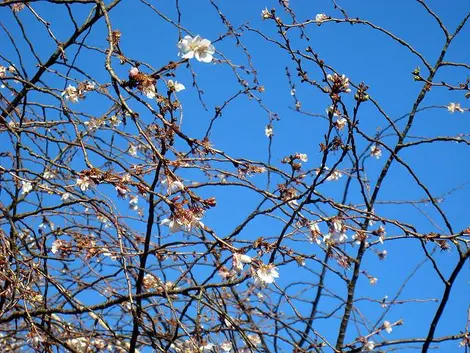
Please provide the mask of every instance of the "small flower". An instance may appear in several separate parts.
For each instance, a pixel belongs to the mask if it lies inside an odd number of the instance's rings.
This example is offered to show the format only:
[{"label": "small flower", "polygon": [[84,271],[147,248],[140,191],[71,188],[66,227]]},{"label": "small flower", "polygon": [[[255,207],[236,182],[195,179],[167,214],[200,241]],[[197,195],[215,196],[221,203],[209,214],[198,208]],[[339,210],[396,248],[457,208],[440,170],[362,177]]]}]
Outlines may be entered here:
[{"label": "small flower", "polygon": [[273,17],[271,13],[267,8],[266,6],[266,8],[262,10],[261,14],[261,18],[264,20],[268,19]]},{"label": "small flower", "polygon": [[271,125],[267,125],[265,128],[265,133],[266,137],[270,138],[271,137],[274,135],[273,128]]},{"label": "small flower", "polygon": [[240,273],[243,269],[244,264],[248,264],[252,262],[252,260],[250,256],[242,254],[237,253],[233,253],[232,262],[232,266],[236,272]]},{"label": "small flower", "polygon": [[250,343],[256,347],[257,346],[261,344],[261,340],[258,334],[249,334],[251,335],[247,335],[247,337]]},{"label": "small flower", "polygon": [[0,78],[1,78],[5,77],[7,69],[7,68],[1,65],[0,66]]},{"label": "small flower", "polygon": [[377,283],[378,279],[379,278],[374,277],[370,276],[372,277],[369,277],[369,281],[370,285],[375,285]]},{"label": "small flower", "polygon": [[224,341],[220,346],[220,347],[223,351],[227,353],[231,351],[232,349],[232,343],[229,341]]},{"label": "small flower", "polygon": [[134,195],[130,197],[129,202],[129,208],[130,208],[135,211],[139,210],[138,209],[138,196],[136,195]]},{"label": "small flower", "polygon": [[266,264],[261,264],[256,272],[255,277],[255,283],[259,283],[263,285],[266,284],[272,284],[275,280],[275,278],[279,278],[279,274],[276,267],[275,268],[273,264],[264,265]]},{"label": "small flower", "polygon": [[327,178],[326,180],[329,181],[336,181],[340,179],[342,177],[342,173],[340,171],[334,170]]},{"label": "small flower", "polygon": [[308,157],[307,154],[299,153],[298,154],[297,152],[296,157],[299,159],[303,162],[307,162],[308,161]]},{"label": "small flower", "polygon": [[370,155],[378,159],[382,156],[382,151],[380,147],[381,146],[374,144],[376,145],[371,146],[370,151],[371,149]]},{"label": "small flower", "polygon": [[136,157],[137,155],[138,150],[138,146],[136,146],[132,144],[131,144],[128,149],[128,152],[131,156]]},{"label": "small flower", "polygon": [[52,171],[45,171],[43,174],[43,178],[46,179],[51,179],[55,177],[55,173]]},{"label": "small flower", "polygon": [[316,15],[315,20],[317,24],[318,25],[322,25],[320,24],[329,18],[327,15],[326,15],[322,13]]},{"label": "small flower", "polygon": [[182,84],[176,81],[168,80],[167,86],[169,90],[177,92],[179,92],[185,89],[185,86]]},{"label": "small flower", "polygon": [[333,75],[329,74],[327,75],[327,79],[332,82],[332,92],[337,93],[343,92],[348,93],[351,91],[349,87],[349,78],[347,78],[344,74],[340,76],[338,74],[334,73]]},{"label": "small flower", "polygon": [[65,98],[73,103],[77,103],[79,99],[79,93],[76,87],[72,85],[70,85],[62,92],[62,96],[66,97]]},{"label": "small flower", "polygon": [[456,111],[463,113],[464,111],[461,107],[460,103],[449,103],[449,105],[447,107],[448,111],[452,113],[454,113]]},{"label": "small flower", "polygon": [[198,61],[208,63],[213,60],[213,54],[215,53],[215,49],[209,40],[201,38],[198,34],[195,38],[187,35],[179,41],[178,45],[179,53],[178,55],[185,59],[191,59],[195,57]]},{"label": "small flower", "polygon": [[162,183],[168,185],[167,190],[167,194],[170,195],[179,191],[185,189],[184,185],[181,181],[177,180],[173,180],[166,178],[168,179],[163,180]]},{"label": "small flower", "polygon": [[161,225],[165,225],[169,227],[170,231],[170,233],[175,233],[181,230],[183,225],[178,222],[167,218],[162,220]]},{"label": "small flower", "polygon": [[391,333],[393,329],[391,323],[388,321],[384,321],[383,326],[383,327],[386,331],[386,332],[390,334]]},{"label": "small flower", "polygon": [[31,182],[27,181],[21,181],[22,184],[21,193],[22,194],[24,195],[29,193],[33,188],[33,186]]},{"label": "small flower", "polygon": [[93,181],[87,176],[82,176],[84,177],[77,178],[76,183],[77,187],[78,185],[82,191],[86,191],[89,187],[94,185]]},{"label": "small flower", "polygon": [[135,78],[139,73],[139,71],[137,67],[132,67],[129,71],[129,78]]},{"label": "small flower", "polygon": [[61,199],[62,201],[66,201],[70,196],[70,193],[66,192],[62,194]]},{"label": "small flower", "polygon": [[375,343],[373,341],[369,341],[363,346],[364,350],[369,351],[373,351],[375,347]]},{"label": "small flower", "polygon": [[334,123],[335,127],[339,130],[341,130],[346,126],[347,122],[348,121],[344,118],[341,118],[337,119]]},{"label": "small flower", "polygon": [[156,96],[156,90],[154,85],[152,84],[151,84],[144,87],[142,87],[142,93],[146,95],[146,97],[150,99],[154,99]]},{"label": "small flower", "polygon": [[386,257],[388,253],[387,250],[383,250],[383,251],[377,253],[378,256],[380,260],[384,260]]}]

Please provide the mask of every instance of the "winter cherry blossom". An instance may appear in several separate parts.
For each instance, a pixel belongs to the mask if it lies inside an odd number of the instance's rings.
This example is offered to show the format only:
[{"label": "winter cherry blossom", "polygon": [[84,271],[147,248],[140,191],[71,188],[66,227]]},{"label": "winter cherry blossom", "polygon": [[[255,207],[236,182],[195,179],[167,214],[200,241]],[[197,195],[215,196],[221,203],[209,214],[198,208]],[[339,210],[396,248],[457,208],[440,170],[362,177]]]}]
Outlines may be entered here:
[{"label": "winter cherry blossom", "polygon": [[338,74],[334,73],[333,75],[329,74],[327,75],[327,79],[332,82],[333,87],[332,90],[337,93],[342,92],[348,93],[351,91],[349,87],[349,78],[347,78],[344,74],[340,76]]},{"label": "winter cherry blossom", "polygon": [[63,91],[61,95],[66,99],[72,102],[73,103],[77,103],[79,99],[79,93],[78,89],[74,86],[72,85],[68,85],[68,87]]},{"label": "winter cherry blossom", "polygon": [[261,340],[258,334],[249,334],[251,335],[247,335],[247,337],[250,343],[254,346],[259,346],[261,344]]},{"label": "winter cherry blossom", "polygon": [[178,45],[179,53],[178,55],[185,59],[191,59],[195,57],[197,61],[208,63],[213,60],[213,54],[215,53],[215,49],[209,40],[201,38],[198,34],[195,38],[187,35],[179,41]]},{"label": "winter cherry blossom", "polygon": [[131,156],[136,157],[138,152],[138,146],[136,146],[132,144],[131,144],[128,149],[128,152]]},{"label": "winter cherry blossom", "polygon": [[220,347],[223,351],[227,353],[231,351],[232,349],[232,343],[229,341],[224,341],[220,346]]},{"label": "winter cherry blossom", "polygon": [[135,78],[139,73],[139,71],[137,67],[132,67],[129,71],[129,77],[131,78]]},{"label": "winter cherry blossom", "polygon": [[93,181],[87,176],[83,176],[76,179],[76,185],[79,186],[82,191],[86,191],[89,187],[94,185]]},{"label": "winter cherry blossom", "polygon": [[384,328],[386,332],[390,334],[391,333],[393,329],[391,323],[388,321],[384,321],[383,324],[383,328]]},{"label": "winter cherry blossom", "polygon": [[342,176],[342,173],[339,171],[335,170],[331,173],[332,174],[328,176],[326,180],[329,181],[335,181],[339,180]]},{"label": "winter cherry blossom", "polygon": [[369,281],[370,285],[375,285],[377,283],[378,279],[379,278],[373,277],[369,277]]},{"label": "winter cherry blossom", "polygon": [[379,146],[375,144],[376,145],[371,146],[370,151],[370,155],[378,159],[382,156],[382,151]]},{"label": "winter cherry blossom", "polygon": [[174,81],[170,79],[169,81],[168,79],[167,85],[168,89],[172,91],[179,92],[185,89],[185,86],[177,81]]},{"label": "winter cherry blossom", "polygon": [[33,188],[33,186],[31,182],[27,181],[21,181],[22,184],[21,193],[22,194],[24,195],[29,193]]},{"label": "winter cherry blossom", "polygon": [[264,20],[271,18],[272,16],[271,12],[267,9],[267,6],[266,8],[262,10],[261,14],[261,18]]},{"label": "winter cherry blossom", "polygon": [[270,138],[270,137],[274,135],[273,128],[271,125],[267,125],[265,128],[265,133],[266,137]]},{"label": "winter cherry blossom", "polygon": [[308,157],[307,154],[299,153],[298,154],[297,152],[296,157],[299,159],[303,162],[307,162],[308,161]]},{"label": "winter cherry blossom", "polygon": [[460,103],[449,103],[449,105],[447,107],[448,111],[452,113],[454,113],[456,111],[463,113],[464,111],[461,107]]},{"label": "winter cherry blossom", "polygon": [[369,351],[373,351],[375,348],[375,343],[373,341],[369,340],[364,346],[364,350]]},{"label": "winter cherry blossom", "polygon": [[316,15],[315,20],[318,25],[321,25],[321,23],[328,19],[328,16],[323,13],[321,13]]},{"label": "winter cherry blossom", "polygon": [[152,84],[148,85],[146,85],[146,86],[142,88],[142,93],[146,95],[146,97],[150,99],[154,99],[156,96],[156,90],[154,85]]},{"label": "winter cherry blossom", "polygon": [[238,253],[233,253],[232,262],[233,269],[237,272],[240,273],[243,269],[244,264],[250,264],[252,261],[251,257],[247,255]]},{"label": "winter cherry blossom", "polygon": [[183,183],[181,181],[177,180],[173,180],[166,178],[168,179],[166,179],[162,181],[162,185],[167,185],[167,194],[170,195],[184,189],[185,188]]},{"label": "winter cherry blossom", "polygon": [[135,211],[139,210],[138,209],[138,196],[136,195],[131,195],[129,201],[129,208]]},{"label": "winter cherry blossom", "polygon": [[344,118],[341,118],[337,119],[334,123],[335,127],[339,130],[341,130],[346,126],[347,122],[348,121]]},{"label": "winter cherry blossom", "polygon": [[260,284],[263,285],[268,284],[272,284],[275,280],[275,278],[279,278],[279,274],[276,267],[272,264],[264,265],[266,264],[261,264],[256,272],[254,277],[255,281],[256,284]]}]

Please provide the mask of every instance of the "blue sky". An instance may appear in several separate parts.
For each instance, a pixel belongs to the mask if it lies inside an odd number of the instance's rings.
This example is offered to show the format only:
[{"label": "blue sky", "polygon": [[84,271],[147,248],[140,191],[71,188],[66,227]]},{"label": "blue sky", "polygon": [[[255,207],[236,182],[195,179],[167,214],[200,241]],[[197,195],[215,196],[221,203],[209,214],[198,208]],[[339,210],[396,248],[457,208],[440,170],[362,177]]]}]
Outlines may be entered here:
[{"label": "blue sky", "polygon": [[[363,81],[370,86],[369,93],[391,117],[395,119],[409,113],[423,83],[413,81],[411,72],[418,66],[427,74],[421,62],[407,50],[380,33],[364,26],[341,23],[325,23],[320,26],[312,25],[306,29],[311,41],[299,38],[297,30],[290,35],[293,47],[303,51],[308,44],[327,63],[356,83]],[[296,112],[284,68],[289,68],[303,111],[325,116],[325,110],[330,103],[328,97],[310,86],[301,83],[287,54],[245,27],[240,38],[251,54],[260,84],[265,87],[265,92],[258,94],[268,108],[279,116],[281,120],[273,122],[275,135],[272,142],[272,165],[280,166],[282,157],[299,152],[309,154],[305,168],[319,167],[322,155],[318,148],[328,124],[324,118],[309,116]],[[442,205],[457,232],[469,226],[467,200],[470,195],[468,146],[447,143],[416,146],[400,154],[437,198],[443,196]],[[433,65],[444,45],[444,38],[437,24],[416,1],[407,0],[387,1],[345,0],[340,2],[350,16],[368,20],[392,32],[413,46]],[[177,59],[178,30],[141,3],[128,1],[111,12],[112,26],[122,32],[121,48],[130,57],[146,62],[157,68]],[[271,117],[254,101],[242,97],[229,105],[215,123],[211,136],[213,146],[234,156],[267,162],[269,141],[263,132]],[[181,66],[176,72],[176,78],[188,88],[178,95],[184,111],[183,132],[202,139],[215,109],[241,88],[227,65],[208,65],[193,60],[192,64],[208,110],[201,106],[189,71]],[[394,163],[381,190],[375,210],[377,214],[415,225],[420,233],[439,232],[444,225],[431,205],[391,205],[379,202],[423,199],[425,195],[402,167]],[[386,261],[379,261],[372,251],[366,255],[363,268],[380,279],[376,286],[370,286],[365,276],[360,277],[357,296],[371,297],[379,300],[387,295],[391,298],[401,285],[404,277],[424,258],[419,242],[406,239],[384,243],[389,255]],[[465,109],[470,105],[461,92],[453,92],[439,87],[429,93],[420,107],[438,106],[418,113],[409,137],[453,136],[470,133],[469,112],[450,114],[446,108],[449,102],[460,102]],[[217,38],[227,30],[209,1],[195,0],[180,0],[182,25],[192,33],[212,40],[218,51],[217,58],[224,54],[237,65],[248,65],[247,58],[230,37],[218,43]],[[216,196],[219,202],[216,209],[207,213],[204,222],[221,235],[229,233],[261,200],[247,192],[228,187],[223,189],[207,188],[199,192],[204,196]],[[275,1],[217,1],[220,8],[235,28],[245,25],[261,31],[270,37],[279,39],[272,21],[262,21],[260,14],[264,7],[277,9],[279,16],[289,22],[288,17]],[[464,329],[470,298],[470,271],[467,263],[459,278],[435,336],[455,334]],[[392,321],[405,318],[405,325],[396,329],[390,338],[425,336],[436,307],[435,303],[411,304],[396,305],[385,319]],[[402,299],[440,297],[444,288],[428,263],[423,265],[401,295]],[[451,33],[470,9],[470,3],[466,0],[448,2],[434,0],[426,2],[439,16]],[[50,4],[38,3],[33,6],[52,22],[51,28],[61,41],[67,39],[73,29],[64,9]],[[313,19],[318,12],[336,18],[341,18],[341,13],[333,8],[330,1],[291,0],[291,5],[299,19]],[[445,60],[465,63],[470,63],[470,29],[467,25],[449,49]],[[387,126],[387,122],[371,104],[364,104],[359,115],[361,128],[370,135]],[[261,237],[277,237],[280,223],[264,218],[254,222],[241,236],[244,241]],[[109,80],[101,56],[86,52],[80,58],[77,65],[103,82]],[[436,78],[456,85],[468,78],[468,70],[453,67],[443,68]],[[279,282],[282,286],[305,277],[307,273],[294,266],[281,267]],[[369,158],[366,162],[367,174],[373,187],[388,155],[385,151],[381,159]],[[448,276],[455,263],[457,253],[454,249],[449,252],[435,252],[436,260]],[[337,200],[341,198],[346,177],[335,183],[325,183],[317,190]],[[44,29],[31,20],[31,14],[23,12],[18,15],[24,18],[33,41],[44,38]],[[89,44],[104,47],[106,33],[102,20],[87,38]],[[155,2],[151,4],[175,21],[177,16],[173,1]],[[359,304],[358,308],[373,321],[383,310],[379,305]],[[322,330],[332,339],[336,338],[338,320],[321,320]],[[55,48],[54,42],[45,40],[37,50],[43,61]],[[99,99],[91,97],[81,108],[100,115]],[[328,277],[328,284],[344,296],[345,286]],[[125,79],[130,65],[119,66],[116,61],[114,66],[118,75]],[[24,58],[26,66],[32,73],[37,62],[30,56]],[[306,65],[313,79],[322,80],[316,67]],[[15,25],[12,17],[3,14],[0,19],[7,27]],[[202,176],[195,173],[182,173],[182,177],[191,182]],[[8,43],[0,52],[7,57],[15,55]],[[48,81],[60,90],[67,82],[55,79]],[[83,19],[88,15],[88,7],[83,6],[76,14]],[[350,202],[359,202],[357,185],[353,190]],[[351,112],[354,102],[352,94],[344,99]],[[443,346],[450,351],[457,349],[455,341]],[[389,236],[398,235],[398,230],[391,227],[386,230]],[[326,300],[322,311],[337,302]],[[27,43],[19,41],[20,50],[27,50]],[[356,334],[351,326],[348,339],[354,339]],[[431,224],[423,213],[428,214],[438,224]],[[366,141],[359,141],[362,151],[368,147]],[[383,142],[393,143],[395,137],[385,137]],[[264,182],[264,177],[255,176],[255,182]],[[6,37],[2,31],[0,41],[6,44]],[[254,77],[245,75],[251,85]],[[404,127],[405,118],[397,126]],[[455,187],[460,189],[448,195]]]}]

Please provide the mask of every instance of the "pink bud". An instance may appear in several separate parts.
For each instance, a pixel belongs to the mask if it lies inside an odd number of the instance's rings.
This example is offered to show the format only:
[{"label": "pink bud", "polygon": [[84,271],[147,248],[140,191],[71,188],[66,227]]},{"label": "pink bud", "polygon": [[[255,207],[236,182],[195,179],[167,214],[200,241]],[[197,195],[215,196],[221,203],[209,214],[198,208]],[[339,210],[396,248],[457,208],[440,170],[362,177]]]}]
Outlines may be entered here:
[{"label": "pink bud", "polygon": [[132,67],[129,72],[129,76],[130,78],[134,78],[139,72],[138,68],[136,67]]}]

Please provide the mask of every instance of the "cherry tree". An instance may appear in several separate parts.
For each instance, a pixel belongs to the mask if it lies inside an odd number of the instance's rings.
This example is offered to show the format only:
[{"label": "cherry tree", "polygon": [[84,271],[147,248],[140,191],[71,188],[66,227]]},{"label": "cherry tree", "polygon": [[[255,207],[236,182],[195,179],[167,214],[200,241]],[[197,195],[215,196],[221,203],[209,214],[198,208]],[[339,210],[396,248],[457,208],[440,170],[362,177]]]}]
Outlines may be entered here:
[{"label": "cherry tree", "polygon": [[269,1],[265,4],[247,1],[57,0],[4,0],[0,4],[0,137],[0,345],[3,352],[169,352],[174,353],[227,352],[321,352],[470,351],[469,256],[470,226],[468,218],[469,72],[470,9],[465,1],[448,4],[430,0],[369,4],[365,1]]}]

